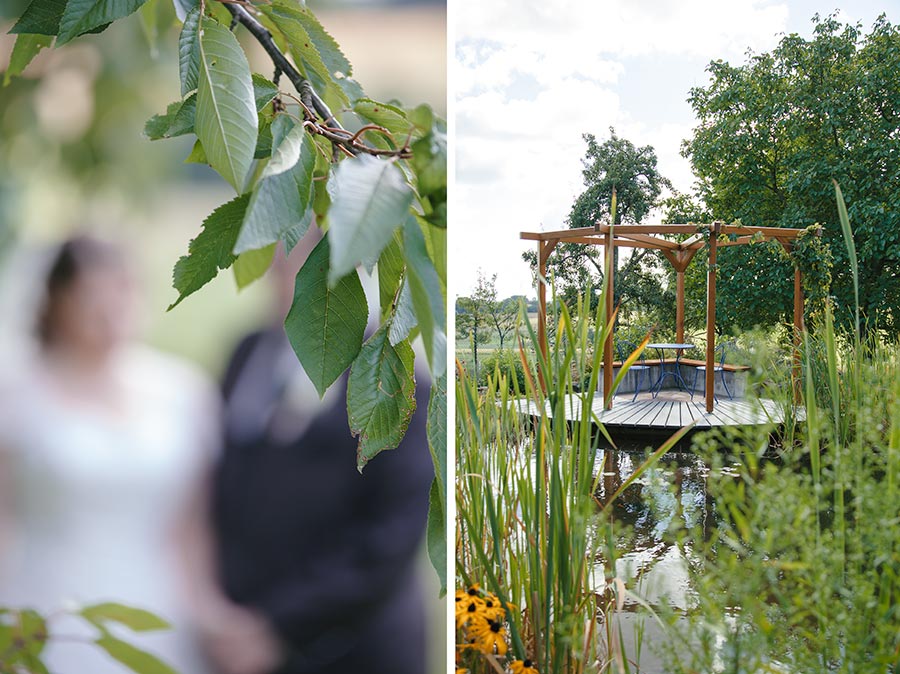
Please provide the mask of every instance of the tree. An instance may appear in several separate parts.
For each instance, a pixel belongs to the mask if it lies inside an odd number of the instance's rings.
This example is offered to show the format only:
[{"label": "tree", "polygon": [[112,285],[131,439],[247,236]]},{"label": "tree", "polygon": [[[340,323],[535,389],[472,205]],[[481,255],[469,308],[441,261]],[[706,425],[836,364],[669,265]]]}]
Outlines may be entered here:
[{"label": "tree", "polygon": [[474,373],[477,378],[478,371],[478,349],[480,344],[488,339],[492,325],[491,320],[491,306],[496,303],[496,273],[489,281],[479,269],[477,284],[471,296],[457,298],[456,324],[459,333],[467,337],[472,343]]},{"label": "tree", "polygon": [[497,333],[500,350],[503,350],[505,340],[516,328],[519,309],[519,299],[515,297],[510,297],[503,300],[493,302],[489,309],[489,316],[492,326]]},{"label": "tree", "polygon": [[[860,301],[870,328],[877,327],[892,335],[900,334],[900,97],[900,30],[881,16],[866,36],[859,25],[842,25],[832,17],[824,18],[813,17],[813,37],[809,41],[795,34],[785,36],[771,53],[751,55],[743,65],[735,66],[721,60],[709,63],[710,85],[692,89],[689,99],[700,123],[682,148],[699,179],[700,193],[714,218],[751,225],[806,227],[820,222],[834,256],[834,285],[838,317],[848,326],[853,312],[853,286],[834,199],[832,178],[838,181],[846,197],[860,262]],[[773,262],[772,252],[757,246],[737,246],[723,251],[720,261],[721,310],[739,327],[770,321],[772,315],[788,317],[791,303],[790,264]]]},{"label": "tree", "polygon": [[[349,369],[347,404],[352,434],[358,436],[357,463],[360,470],[379,453],[399,445],[415,407],[414,355],[410,336],[421,335],[433,382],[428,411],[428,438],[435,466],[429,521],[429,548],[440,575],[444,569],[444,496],[446,492],[446,124],[425,105],[409,108],[367,98],[341,48],[301,0],[275,0],[263,3],[205,0],[124,0],[113,2],[80,2],[76,0],[31,0],[10,32],[17,35],[3,83],[21,74],[43,48],[63,48],[83,35],[104,32],[116,21],[137,12],[148,31],[177,28],[177,49],[181,98],[147,121],[143,131],[151,141],[194,134],[197,139],[187,160],[210,165],[235,190],[235,198],[213,210],[174,268],[175,298],[171,310],[225,269],[233,268],[240,286],[263,276],[279,242],[290,252],[314,221],[327,233],[297,274],[294,301],[284,327],[298,358],[321,395]],[[380,326],[368,340],[363,339],[369,310],[357,268],[371,275],[377,269]],[[270,78],[252,71],[236,32],[259,44],[271,62]]]},{"label": "tree", "polygon": [[582,161],[585,190],[576,200],[568,218],[569,227],[591,227],[597,222],[610,219],[612,194],[615,188],[617,203],[615,224],[629,223],[634,224],[640,223],[650,210],[654,207],[663,189],[672,187],[670,181],[658,172],[656,152],[652,146],[636,147],[628,140],[617,136],[614,128],[610,127],[610,138],[599,144],[593,134],[584,134],[583,138],[589,147]]},{"label": "tree", "polygon": [[[591,227],[596,223],[612,221],[612,193],[616,192],[615,224],[638,224],[656,206],[663,189],[671,186],[670,182],[658,172],[656,152],[652,146],[637,147],[627,139],[618,137],[611,126],[609,139],[600,144],[592,133],[582,135],[588,147],[582,160],[585,189],[575,200],[567,220],[570,228]],[[654,311],[663,292],[658,278],[662,270],[660,258],[654,250],[632,249],[625,263],[620,267],[616,250],[616,281],[614,285],[614,300],[622,307],[619,316],[623,317],[634,311]],[[598,247],[562,243],[556,248],[548,261],[548,273],[556,280],[558,292],[569,305],[577,294],[588,294],[594,307],[603,276],[603,261]],[[522,256],[536,269],[536,253],[529,251]]]}]

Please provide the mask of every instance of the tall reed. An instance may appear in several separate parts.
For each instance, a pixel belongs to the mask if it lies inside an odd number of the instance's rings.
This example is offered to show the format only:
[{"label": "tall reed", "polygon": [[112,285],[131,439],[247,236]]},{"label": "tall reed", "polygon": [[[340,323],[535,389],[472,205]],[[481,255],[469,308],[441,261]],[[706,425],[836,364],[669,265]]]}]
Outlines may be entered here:
[{"label": "tall reed", "polygon": [[[545,355],[529,322],[523,319],[526,335],[517,348],[526,373],[524,391],[498,371],[488,377],[487,389],[479,391],[473,378],[460,367],[457,382],[457,572],[461,585],[481,584],[511,608],[507,615],[511,654],[508,658],[473,653],[462,644],[461,663],[472,671],[501,671],[514,657],[518,663],[529,660],[542,674],[612,671],[612,662],[618,663],[617,671],[628,671],[628,659],[621,656],[616,636],[598,634],[598,622],[607,606],[601,600],[608,590],[621,596],[622,585],[609,578],[598,588],[593,571],[600,547],[610,545],[606,520],[594,497],[597,487],[596,463],[599,426],[593,409],[601,368],[602,345],[612,329],[602,319],[603,297],[592,320],[585,300],[581,300],[573,313],[553,298],[552,333],[556,336]],[[656,457],[674,444],[677,438],[656,452]],[[623,367],[615,383],[620,382],[628,367]]]}]

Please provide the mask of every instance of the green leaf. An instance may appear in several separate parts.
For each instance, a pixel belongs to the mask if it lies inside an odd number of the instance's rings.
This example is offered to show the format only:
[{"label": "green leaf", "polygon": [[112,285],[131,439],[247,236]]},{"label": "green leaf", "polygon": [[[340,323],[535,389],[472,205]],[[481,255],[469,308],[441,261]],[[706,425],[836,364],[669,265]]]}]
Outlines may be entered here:
[{"label": "green leaf", "polygon": [[329,259],[329,241],[324,237],[311,253],[296,277],[294,300],[285,321],[285,329],[289,340],[299,360],[321,396],[334,381],[345,371],[360,351],[368,315],[365,293],[355,270],[341,278],[333,287],[328,285]]},{"label": "green leaf", "polygon": [[429,105],[425,104],[421,104],[406,114],[408,118],[417,128],[422,129],[423,135],[429,133],[434,125],[435,117],[433,111]]},{"label": "green leaf", "polygon": [[440,597],[446,596],[447,588],[447,559],[446,520],[444,504],[440,494],[438,479],[432,481],[429,497],[429,505],[427,521],[426,541],[429,558],[438,576],[440,583]]},{"label": "green leaf", "polygon": [[446,296],[447,276],[447,231],[446,227],[439,227],[430,222],[424,224],[420,218],[420,225],[424,234],[429,256],[441,280],[442,287]]},{"label": "green leaf", "polygon": [[440,493],[443,503],[446,503],[447,485],[447,397],[446,393],[447,381],[447,375],[446,370],[443,375],[434,379],[432,383],[427,413],[426,432],[435,471],[435,476],[439,481]]},{"label": "green leaf", "polygon": [[314,184],[313,208],[319,227],[324,229],[327,228],[327,215],[331,205],[328,182],[321,180],[317,180]]},{"label": "green leaf", "polygon": [[286,249],[286,253],[289,254],[304,236],[312,222],[315,214],[312,209],[308,209],[302,221],[296,226],[284,232],[282,238]]},{"label": "green leaf", "polygon": [[103,649],[113,658],[138,674],[176,674],[174,670],[156,657],[125,642],[108,635],[105,635],[94,642]]},{"label": "green leaf", "polygon": [[402,248],[402,232],[398,230],[393,233],[391,242],[383,249],[378,261],[377,266],[379,289],[379,297],[382,320],[385,320],[391,311],[401,285],[402,276],[405,266]]},{"label": "green leaf", "polygon": [[446,315],[443,290],[437,273],[429,257],[422,231],[415,216],[409,215],[404,228],[404,255],[406,260],[407,272],[406,280],[409,286],[425,348],[426,354],[433,375],[436,379],[446,372]]},{"label": "green leaf", "polygon": [[[175,137],[194,132],[197,103],[197,94],[195,91],[182,101],[177,101],[169,105],[164,115],[154,115],[145,124],[144,135],[151,140]],[[267,81],[262,76],[254,75],[254,89],[257,112],[261,114],[266,105],[271,101],[264,89],[264,84],[257,88],[257,78],[262,81]],[[268,156],[271,151],[271,135],[269,131],[268,140],[264,156]],[[268,131],[260,127],[259,134],[261,136]],[[204,159],[201,163],[209,163]]]},{"label": "green leaf", "polygon": [[75,37],[89,32],[135,12],[147,0],[68,0],[66,6],[59,23],[59,34],[57,40],[57,46],[63,45]]},{"label": "green leaf", "polygon": [[234,276],[239,289],[242,289],[263,276],[271,265],[275,254],[276,247],[274,243],[266,247],[254,250],[248,250],[240,254],[234,262],[233,267]]},{"label": "green leaf", "polygon": [[108,602],[85,607],[80,610],[80,615],[90,622],[102,627],[104,622],[110,621],[122,624],[137,632],[144,632],[170,629],[171,625],[163,619],[148,611],[114,602]]},{"label": "green leaf", "polygon": [[271,122],[262,115],[259,115],[259,128],[256,147],[254,153],[254,159],[264,159],[271,156],[272,148],[272,143]]},{"label": "green leaf", "polygon": [[383,325],[363,346],[351,367],[348,386],[347,405],[351,432],[359,438],[357,457],[357,467],[361,471],[369,460],[381,452],[397,447],[405,434],[416,407],[413,351],[408,342],[401,342],[395,346],[390,344],[387,325]]},{"label": "green leaf", "polygon": [[42,49],[50,46],[53,40],[52,36],[48,36],[39,34],[20,34],[17,38],[11,54],[9,64],[4,75],[3,86],[7,86],[13,76],[19,76],[33,59]]},{"label": "green leaf", "polygon": [[30,608],[19,612],[18,624],[14,629],[14,638],[26,642],[23,652],[32,658],[37,658],[43,651],[48,641],[48,629],[45,619],[38,613]]},{"label": "green leaf", "polygon": [[446,193],[447,185],[447,138],[445,133],[435,131],[428,136],[414,143],[412,147],[413,152],[412,165],[416,173],[418,190],[419,194],[424,195]]},{"label": "green leaf", "polygon": [[339,75],[349,78],[352,74],[352,66],[332,36],[328,33],[309,9],[301,5],[293,6],[292,17],[296,19],[303,27],[318,52],[327,72],[332,76]]},{"label": "green leaf", "polygon": [[[349,102],[343,90],[335,81],[332,73],[324,62],[317,45],[306,28],[310,15],[310,11],[291,0],[273,0],[270,5],[262,5],[257,8],[269,17],[285,38],[295,62],[306,75],[315,89],[332,108],[345,105]],[[335,55],[330,54],[330,59]]]},{"label": "green leaf", "polygon": [[412,190],[397,167],[392,162],[380,160],[367,154],[343,161],[337,166],[329,183],[329,192],[332,202],[328,215],[330,224],[328,234],[332,244],[331,275],[328,281],[333,282],[363,262],[370,272],[382,250],[391,240],[394,230],[405,221],[413,196]]},{"label": "green leaf", "polygon": [[184,163],[195,163],[208,165],[209,163],[202,145],[200,141],[196,140],[189,155],[185,158]]},{"label": "green leaf", "polygon": [[193,132],[197,101],[197,94],[192,94],[183,101],[176,101],[168,106],[166,114],[153,116],[145,123],[144,134],[149,140],[156,140],[175,137]]},{"label": "green leaf", "polygon": [[315,151],[314,143],[302,125],[296,125],[287,115],[279,115],[272,124],[273,143],[277,144],[272,156],[252,194],[241,231],[236,244],[235,253],[257,249],[280,240],[288,230],[293,230],[292,237],[301,238],[305,232],[304,222],[308,228],[313,194],[313,173],[315,166]]},{"label": "green leaf", "polygon": [[380,126],[388,130],[393,136],[396,147],[401,147],[411,133],[413,139],[420,138],[423,134],[422,130],[418,129],[411,123],[403,109],[392,105],[378,102],[368,98],[364,98],[356,101],[353,106],[353,111],[367,122]]},{"label": "green leaf", "polygon": [[173,3],[176,15],[179,21],[185,22],[188,15],[192,9],[199,6],[199,0],[173,0]]},{"label": "green leaf", "polygon": [[446,442],[447,438],[447,403],[446,394],[447,378],[446,374],[433,380],[427,412],[426,431],[435,471],[435,478],[432,485],[429,501],[428,521],[426,539],[430,559],[441,581],[442,593],[446,592],[446,562],[447,558],[446,541],[447,464]]},{"label": "green leaf", "polygon": [[179,70],[181,82],[181,94],[184,96],[198,87],[198,81],[200,65],[200,53],[199,40],[200,10],[199,6],[192,9],[185,17],[178,44],[179,64]]},{"label": "green leaf", "polygon": [[255,109],[252,82],[249,65],[242,49],[233,34],[226,28],[204,17],[201,22],[200,45],[201,53],[195,129],[211,166],[217,171],[240,193],[253,158],[257,135],[257,114]]},{"label": "green leaf", "polygon": [[215,277],[220,269],[225,269],[233,263],[235,258],[232,252],[249,200],[249,194],[244,194],[219,207],[204,220],[202,232],[190,243],[188,255],[180,258],[174,268],[173,285],[179,292],[179,298],[169,307],[169,311],[183,300]]},{"label": "green leaf", "polygon": [[279,89],[274,83],[258,73],[252,73],[252,83],[254,95],[254,99],[257,111],[260,111],[274,99],[279,93]]},{"label": "green leaf", "polygon": [[408,282],[405,279],[402,284],[395,311],[390,321],[389,337],[391,344],[395,345],[403,341],[408,338],[413,328],[417,326],[417,320],[413,301]]},{"label": "green leaf", "polygon": [[15,34],[38,34],[48,36],[56,36],[59,31],[60,21],[67,4],[67,0],[32,0],[18,21],[9,32]]}]

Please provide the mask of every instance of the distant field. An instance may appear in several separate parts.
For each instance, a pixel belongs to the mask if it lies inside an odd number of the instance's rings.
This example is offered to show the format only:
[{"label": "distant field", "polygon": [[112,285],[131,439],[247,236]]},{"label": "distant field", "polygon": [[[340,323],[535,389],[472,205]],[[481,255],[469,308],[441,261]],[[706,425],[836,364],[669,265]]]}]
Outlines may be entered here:
[{"label": "distant field", "polygon": [[[463,336],[458,331],[455,348],[455,359],[461,363],[470,373],[473,368],[474,362],[471,343],[467,336]],[[493,354],[500,349],[499,341],[495,333],[487,339],[481,341],[478,346],[479,365],[483,363]],[[514,335],[510,335],[504,341],[504,349],[511,349],[516,348],[517,342]],[[528,317],[530,324],[536,331],[537,323],[537,312],[529,312]],[[527,331],[523,328],[523,336]]]}]

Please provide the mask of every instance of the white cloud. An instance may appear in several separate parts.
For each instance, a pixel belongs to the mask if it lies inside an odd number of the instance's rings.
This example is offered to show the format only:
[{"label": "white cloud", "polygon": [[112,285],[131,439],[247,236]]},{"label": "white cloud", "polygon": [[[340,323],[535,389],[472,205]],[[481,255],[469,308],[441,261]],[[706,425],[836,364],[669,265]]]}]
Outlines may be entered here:
[{"label": "white cloud", "polygon": [[613,0],[602,2],[586,0],[550,0],[519,2],[496,0],[489,2],[472,2],[465,0],[458,11],[457,36],[458,41],[487,39],[500,44],[535,48],[547,53],[569,55],[574,62],[584,55],[602,54],[631,55],[654,52],[703,55],[713,53],[726,57],[742,53],[748,44],[760,44],[760,37],[769,40],[768,47],[774,45],[775,34],[784,28],[788,15],[787,3],[763,0]]},{"label": "white cloud", "polygon": [[[605,138],[608,127],[615,126],[619,134],[638,145],[652,144],[658,153],[660,171],[683,190],[693,182],[688,163],[679,153],[681,140],[690,134],[691,125],[681,118],[659,123],[660,110],[684,102],[659,100],[657,110],[623,109],[621,93],[628,59],[664,55],[667,60],[684,64],[684,93],[703,76],[703,63],[715,57],[740,61],[749,45],[759,52],[774,47],[787,22],[787,4],[762,0],[679,0],[612,0],[604,3],[588,0],[545,0],[541,2],[463,0],[457,4],[456,57],[450,83],[455,96],[455,151],[456,179],[451,218],[455,231],[451,252],[457,293],[468,294],[481,267],[486,273],[498,273],[499,294],[531,293],[529,269],[521,260],[521,251],[534,245],[519,241],[519,231],[561,228],[574,199],[583,190],[580,161],[585,149],[582,133],[591,132]],[[653,88],[664,75],[655,75],[640,85]]]}]

